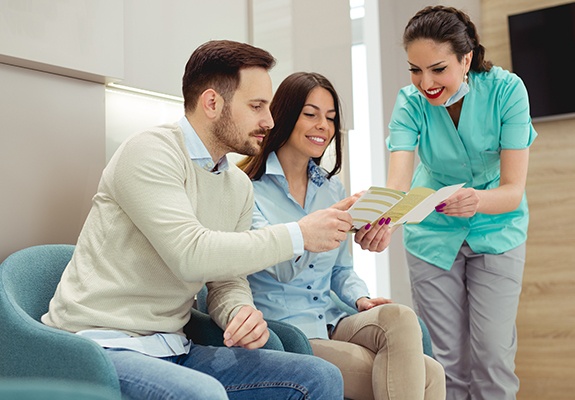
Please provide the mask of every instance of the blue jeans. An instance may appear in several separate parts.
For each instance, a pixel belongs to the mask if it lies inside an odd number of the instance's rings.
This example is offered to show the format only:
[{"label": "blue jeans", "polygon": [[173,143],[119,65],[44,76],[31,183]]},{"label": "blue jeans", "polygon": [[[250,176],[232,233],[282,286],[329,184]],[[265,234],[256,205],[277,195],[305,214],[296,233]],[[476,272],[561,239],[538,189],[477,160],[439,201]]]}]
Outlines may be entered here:
[{"label": "blue jeans", "polygon": [[339,368],[317,357],[270,350],[249,350],[241,348],[232,348],[192,345],[189,354],[163,358],[155,358],[130,350],[108,350],[107,352],[115,366],[119,377],[122,394],[132,400],[175,400],[179,399],[194,400],[217,400],[222,399],[243,400],[298,399],[303,400],[330,400],[343,399],[343,381]]}]

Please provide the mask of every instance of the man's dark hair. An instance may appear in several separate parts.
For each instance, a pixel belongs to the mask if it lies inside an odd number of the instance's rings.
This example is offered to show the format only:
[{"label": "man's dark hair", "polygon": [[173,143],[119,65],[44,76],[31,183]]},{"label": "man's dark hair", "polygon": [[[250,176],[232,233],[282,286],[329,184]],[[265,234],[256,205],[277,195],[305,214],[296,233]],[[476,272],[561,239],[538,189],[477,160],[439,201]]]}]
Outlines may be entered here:
[{"label": "man's dark hair", "polygon": [[199,96],[208,88],[212,88],[227,101],[231,99],[240,82],[240,69],[257,67],[269,70],[275,65],[276,60],[269,52],[245,43],[226,40],[214,40],[205,43],[198,47],[192,54],[186,65],[182,83],[182,90],[184,98],[184,104],[186,111],[192,111],[196,108]]}]

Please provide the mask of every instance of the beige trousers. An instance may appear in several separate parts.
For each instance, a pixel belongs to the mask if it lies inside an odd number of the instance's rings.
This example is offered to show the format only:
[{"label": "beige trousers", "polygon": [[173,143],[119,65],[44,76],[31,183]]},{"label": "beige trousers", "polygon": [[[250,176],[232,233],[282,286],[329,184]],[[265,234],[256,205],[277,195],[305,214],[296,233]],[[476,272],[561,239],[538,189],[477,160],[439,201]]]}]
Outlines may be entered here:
[{"label": "beige trousers", "polygon": [[444,370],[438,362],[423,353],[421,328],[414,312],[411,308],[398,304],[385,304],[342,319],[331,336],[331,340],[315,339],[310,340],[314,354],[334,364],[341,370],[344,380],[344,392],[346,398],[356,400],[445,400],[446,395]]}]

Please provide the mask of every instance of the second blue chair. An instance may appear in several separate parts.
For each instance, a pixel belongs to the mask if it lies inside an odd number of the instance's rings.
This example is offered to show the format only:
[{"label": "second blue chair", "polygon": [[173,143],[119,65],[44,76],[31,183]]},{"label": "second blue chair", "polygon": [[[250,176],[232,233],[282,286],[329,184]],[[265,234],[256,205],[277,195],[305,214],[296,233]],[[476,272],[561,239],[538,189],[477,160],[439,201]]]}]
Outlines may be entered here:
[{"label": "second blue chair", "polygon": [[[293,325],[279,321],[271,320],[266,320],[270,332],[270,336],[278,337],[285,351],[296,353],[314,355],[308,339],[304,333],[300,329]],[[428,356],[433,357],[433,353],[432,344],[429,332],[424,322],[418,317],[422,332],[422,336],[423,352]],[[207,297],[208,291],[205,285],[197,295],[197,307],[200,312],[207,314]],[[350,315],[357,313],[358,311],[350,307],[341,301],[334,292],[331,292],[331,297],[341,310]]]}]

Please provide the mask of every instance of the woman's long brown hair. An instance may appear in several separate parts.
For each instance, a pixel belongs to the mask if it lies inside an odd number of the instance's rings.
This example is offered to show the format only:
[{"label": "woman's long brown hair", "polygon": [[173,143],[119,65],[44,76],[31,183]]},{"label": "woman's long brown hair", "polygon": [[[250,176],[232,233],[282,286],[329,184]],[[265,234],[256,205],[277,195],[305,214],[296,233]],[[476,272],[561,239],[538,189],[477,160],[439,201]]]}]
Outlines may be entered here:
[{"label": "woman's long brown hair", "polygon": [[[237,164],[253,180],[259,180],[265,172],[267,159],[270,153],[279,149],[287,142],[294,128],[309,94],[315,87],[321,87],[329,91],[333,98],[336,115],[334,120],[335,132],[333,139],[335,143],[336,157],[334,168],[328,172],[328,179],[339,172],[341,168],[342,156],[341,109],[338,95],[330,81],[322,75],[317,73],[297,72],[288,76],[279,86],[270,105],[270,109],[275,125],[265,138],[262,144],[262,150],[257,156],[249,156]],[[312,159],[319,165],[322,156]]]}]

